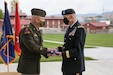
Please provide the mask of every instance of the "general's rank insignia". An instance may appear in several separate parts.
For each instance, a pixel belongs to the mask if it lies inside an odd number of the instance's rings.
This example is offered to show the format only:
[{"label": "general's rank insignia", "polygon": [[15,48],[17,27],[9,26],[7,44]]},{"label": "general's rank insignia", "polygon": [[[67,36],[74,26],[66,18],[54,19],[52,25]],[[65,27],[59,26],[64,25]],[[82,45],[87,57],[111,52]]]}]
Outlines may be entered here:
[{"label": "general's rank insignia", "polygon": [[62,13],[64,16],[66,14],[64,10]]},{"label": "general's rank insignia", "polygon": [[84,26],[80,26],[82,25],[78,26],[78,28],[84,28]]},{"label": "general's rank insignia", "polygon": [[24,33],[25,34],[30,34],[30,30],[27,28],[25,28]]}]

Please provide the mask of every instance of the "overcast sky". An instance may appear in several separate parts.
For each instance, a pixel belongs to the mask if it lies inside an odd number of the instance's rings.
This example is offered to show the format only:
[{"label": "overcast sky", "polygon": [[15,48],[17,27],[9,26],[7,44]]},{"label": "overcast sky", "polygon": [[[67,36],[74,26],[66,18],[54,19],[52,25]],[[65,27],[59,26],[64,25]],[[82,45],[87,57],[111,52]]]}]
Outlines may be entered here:
[{"label": "overcast sky", "polygon": [[[47,14],[48,15],[57,14],[61,14],[61,11],[64,9],[71,8],[75,9],[76,13],[79,14],[95,13],[101,13],[103,12],[103,8],[104,8],[104,12],[109,11],[113,11],[113,0],[18,0],[19,2],[19,9],[20,9],[25,13],[28,15],[32,15],[31,14],[30,10],[33,8],[40,8],[46,10]],[[4,0],[2,0],[0,0],[0,10],[1,8],[4,12]],[[8,9],[10,12],[10,1],[12,0],[5,0],[6,1],[8,2]]]}]

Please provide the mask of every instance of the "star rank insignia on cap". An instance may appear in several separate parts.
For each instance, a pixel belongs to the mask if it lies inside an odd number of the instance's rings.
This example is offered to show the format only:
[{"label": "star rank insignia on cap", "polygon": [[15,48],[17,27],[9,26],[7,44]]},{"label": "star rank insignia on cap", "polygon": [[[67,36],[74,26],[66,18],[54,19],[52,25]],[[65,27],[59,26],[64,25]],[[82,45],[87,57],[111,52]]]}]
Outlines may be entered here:
[{"label": "star rank insignia on cap", "polygon": [[25,28],[24,33],[25,34],[30,34],[30,30],[27,28]]}]

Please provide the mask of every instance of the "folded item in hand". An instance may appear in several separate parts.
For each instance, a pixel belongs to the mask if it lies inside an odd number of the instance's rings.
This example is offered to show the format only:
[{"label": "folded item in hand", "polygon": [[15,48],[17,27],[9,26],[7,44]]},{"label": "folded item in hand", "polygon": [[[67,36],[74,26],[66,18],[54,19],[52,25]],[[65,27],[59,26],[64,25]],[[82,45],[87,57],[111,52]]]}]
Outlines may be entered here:
[{"label": "folded item in hand", "polygon": [[53,50],[51,51],[47,53],[53,55],[53,54],[58,55],[60,54],[56,53],[58,51],[55,50]]}]

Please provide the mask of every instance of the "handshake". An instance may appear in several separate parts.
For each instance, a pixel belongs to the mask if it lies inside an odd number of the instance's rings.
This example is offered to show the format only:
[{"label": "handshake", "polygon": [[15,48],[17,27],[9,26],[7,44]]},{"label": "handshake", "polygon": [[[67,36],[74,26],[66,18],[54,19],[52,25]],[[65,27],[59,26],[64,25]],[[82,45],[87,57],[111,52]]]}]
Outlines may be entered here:
[{"label": "handshake", "polygon": [[48,53],[47,51],[48,56],[62,56],[62,47],[57,47],[59,48],[52,48],[48,49]]}]

